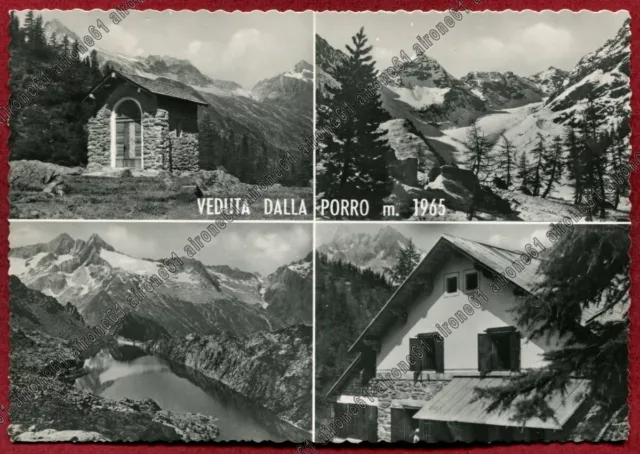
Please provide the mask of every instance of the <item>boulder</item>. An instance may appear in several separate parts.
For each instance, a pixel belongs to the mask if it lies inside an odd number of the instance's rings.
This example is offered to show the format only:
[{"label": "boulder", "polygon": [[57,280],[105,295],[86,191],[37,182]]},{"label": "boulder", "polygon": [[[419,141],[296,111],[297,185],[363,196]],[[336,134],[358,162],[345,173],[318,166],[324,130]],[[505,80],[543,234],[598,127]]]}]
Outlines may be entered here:
[{"label": "boulder", "polygon": [[390,175],[395,179],[406,185],[413,186],[418,186],[418,158],[406,158],[404,159],[395,159],[390,164]]},{"label": "boulder", "polygon": [[198,197],[212,197],[219,196],[226,193],[232,193],[239,194],[246,191],[248,185],[242,182],[236,177],[221,170],[215,170],[211,171],[201,170],[193,175],[196,187],[196,193]]},{"label": "boulder", "polygon": [[12,189],[32,191],[41,191],[52,194],[64,194],[65,189],[64,178],[68,175],[79,175],[83,173],[83,169],[78,167],[72,168],[49,163],[31,160],[10,161],[11,169],[9,175],[9,183]]},{"label": "boulder", "polygon": [[480,189],[480,184],[476,175],[470,170],[464,169],[451,165],[442,165],[440,168],[440,173],[446,180],[453,180],[464,186],[467,190],[473,194]]},{"label": "boulder", "polygon": [[533,194],[531,190],[527,187],[523,185],[518,188],[518,191],[525,195],[532,196]]},{"label": "boulder", "polygon": [[442,174],[433,181],[428,184],[425,188],[425,198],[432,200],[436,200],[443,199],[446,206],[451,209],[465,212],[469,210],[473,202],[473,194],[462,184],[456,180],[448,179]]},{"label": "boulder", "polygon": [[481,190],[477,199],[477,205],[476,210],[494,214],[512,214],[513,210],[509,201],[502,198],[497,194],[495,194],[488,186],[482,186]]}]

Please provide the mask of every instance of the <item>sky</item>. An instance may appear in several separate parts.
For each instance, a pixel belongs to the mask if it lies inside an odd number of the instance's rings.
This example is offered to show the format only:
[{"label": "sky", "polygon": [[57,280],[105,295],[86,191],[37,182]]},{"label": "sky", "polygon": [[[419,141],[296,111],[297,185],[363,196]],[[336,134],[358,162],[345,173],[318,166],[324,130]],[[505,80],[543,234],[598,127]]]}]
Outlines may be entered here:
[{"label": "sky", "polygon": [[549,224],[540,223],[536,224],[525,224],[521,223],[507,224],[444,224],[438,223],[426,224],[400,223],[388,224],[369,223],[363,224],[351,224],[319,223],[316,227],[316,244],[321,245],[331,241],[337,229],[342,226],[350,232],[360,232],[375,235],[384,225],[390,225],[406,237],[412,239],[418,248],[424,251],[429,251],[443,234],[448,234],[508,249],[523,251],[526,244],[532,244],[536,237],[544,246],[550,246],[551,244],[546,237],[546,233],[549,229]]},{"label": "sky", "polygon": [[[10,246],[15,247],[51,241],[61,233],[68,233],[72,238],[87,240],[94,232],[119,252],[138,258],[164,259],[171,256],[172,251],[181,256],[185,256],[184,247],[188,244],[188,238],[192,238],[206,228],[209,223],[113,222],[12,222],[10,226]],[[278,267],[303,258],[312,250],[312,224],[272,223],[231,223],[193,257],[208,265],[228,265],[245,271],[258,272],[265,276],[275,271]]]},{"label": "sky", "polygon": [[[37,12],[42,15],[45,22],[52,19],[57,19],[82,38],[87,34],[88,27],[95,24],[99,18],[109,29],[96,45],[110,52],[116,52],[131,56],[166,55],[181,59],[188,59],[205,74],[213,78],[237,82],[246,88],[251,88],[259,81],[290,70],[300,60],[313,61],[313,19],[311,13],[293,13],[265,12],[237,13],[198,11],[156,11],[150,10],[138,11],[132,10],[118,25],[114,25],[107,12],[99,10],[85,11],[77,10],[67,11],[46,10]],[[17,15],[22,19],[27,12],[21,12]]]},{"label": "sky", "polygon": [[[542,12],[475,12],[463,15],[461,20],[429,48],[426,54],[436,59],[451,75],[459,78],[473,71],[511,71],[520,76],[529,76],[553,66],[565,70],[571,70],[584,55],[597,49],[614,36],[628,16],[628,12],[592,12],[588,11],[572,12],[567,10],[559,12],[546,11]],[[316,21],[316,32],[334,47],[344,51],[344,46],[351,43],[351,38],[363,25],[370,44],[374,46],[373,55],[379,70],[391,67],[391,59],[403,50],[410,56],[414,56],[413,46],[417,41],[416,36],[424,36],[450,13],[431,12],[357,13],[330,13],[318,13]]]}]

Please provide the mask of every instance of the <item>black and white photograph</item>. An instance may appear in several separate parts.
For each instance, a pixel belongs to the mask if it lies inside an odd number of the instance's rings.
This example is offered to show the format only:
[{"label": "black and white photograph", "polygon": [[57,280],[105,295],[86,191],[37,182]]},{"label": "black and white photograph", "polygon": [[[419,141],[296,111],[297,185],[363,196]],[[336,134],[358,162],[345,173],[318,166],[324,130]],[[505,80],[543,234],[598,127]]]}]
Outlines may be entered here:
[{"label": "black and white photograph", "polygon": [[10,19],[10,103],[0,111],[0,122],[9,125],[11,219],[143,219],[208,220],[230,213],[239,219],[311,219],[313,215],[313,12],[248,12],[97,10],[74,10],[12,11]]},{"label": "black and white photograph", "polygon": [[319,220],[510,221],[554,222],[566,217],[596,221],[628,221],[630,209],[628,176],[640,163],[630,159],[630,19],[628,11],[532,11],[474,12],[452,9],[446,12],[318,12],[316,18],[316,209]]},{"label": "black and white photograph", "polygon": [[208,223],[120,223],[12,221],[10,237],[10,394],[11,412],[10,439],[15,442],[196,442],[241,441],[301,442],[312,437],[312,224],[229,224],[223,231]]},{"label": "black and white photograph", "polygon": [[630,296],[629,225],[612,224],[495,224],[319,223],[316,235],[316,442],[470,443],[591,442],[625,441],[628,437],[628,339]]}]

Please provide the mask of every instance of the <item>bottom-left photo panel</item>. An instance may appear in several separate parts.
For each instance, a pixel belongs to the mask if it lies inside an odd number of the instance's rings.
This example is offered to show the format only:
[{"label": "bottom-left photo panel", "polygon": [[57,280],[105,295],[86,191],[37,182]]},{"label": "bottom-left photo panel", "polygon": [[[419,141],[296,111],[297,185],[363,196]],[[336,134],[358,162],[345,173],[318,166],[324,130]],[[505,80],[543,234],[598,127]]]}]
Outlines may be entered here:
[{"label": "bottom-left photo panel", "polygon": [[83,222],[12,221],[10,225],[10,386],[11,422],[8,432],[13,442],[183,442],[250,441],[299,442],[310,438],[312,423],[312,292],[313,270],[312,261],[313,225],[305,223],[259,223]]}]

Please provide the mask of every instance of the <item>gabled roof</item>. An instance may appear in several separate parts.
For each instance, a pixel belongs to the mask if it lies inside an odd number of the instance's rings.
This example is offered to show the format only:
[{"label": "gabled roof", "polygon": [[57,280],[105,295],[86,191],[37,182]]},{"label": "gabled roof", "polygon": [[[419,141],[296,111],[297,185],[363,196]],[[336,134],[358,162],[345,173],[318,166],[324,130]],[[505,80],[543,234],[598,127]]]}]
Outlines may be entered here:
[{"label": "gabled roof", "polygon": [[115,77],[119,77],[141,88],[150,93],[182,100],[195,103],[201,105],[209,105],[203,98],[199,96],[195,90],[179,82],[172,83],[161,80],[144,77],[137,75],[126,74],[114,70],[95,86],[91,91],[87,97],[90,97],[95,91],[109,80]]},{"label": "gabled roof", "polygon": [[353,352],[365,337],[378,337],[384,332],[385,328],[393,322],[396,312],[404,309],[407,305],[412,303],[411,299],[424,290],[427,283],[420,279],[439,269],[443,260],[449,257],[453,251],[470,258],[491,274],[499,276],[509,267],[513,268],[513,263],[518,259],[523,265],[523,269],[518,268],[514,278],[504,275],[505,279],[517,287],[529,293],[533,292],[541,278],[537,273],[540,263],[538,259],[532,259],[528,265],[524,265],[521,259],[523,252],[514,251],[450,235],[444,234],[416,267],[409,277],[403,282],[361,334],[348,351]]}]

